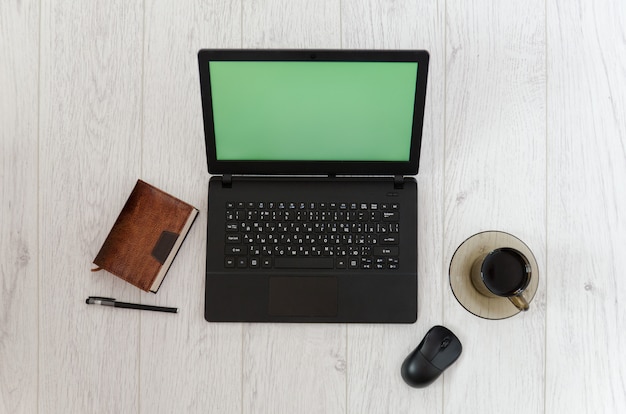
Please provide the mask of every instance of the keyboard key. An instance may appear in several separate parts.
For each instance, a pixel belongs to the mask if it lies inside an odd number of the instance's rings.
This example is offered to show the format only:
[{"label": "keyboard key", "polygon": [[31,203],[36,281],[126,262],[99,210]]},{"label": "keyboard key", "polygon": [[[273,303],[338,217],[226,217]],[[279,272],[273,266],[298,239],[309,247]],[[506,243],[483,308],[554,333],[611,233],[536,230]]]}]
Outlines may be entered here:
[{"label": "keyboard key", "polygon": [[311,258],[289,257],[277,257],[274,261],[274,268],[293,269],[332,269],[334,266],[334,258]]},{"label": "keyboard key", "polygon": [[226,246],[225,250],[225,254],[228,255],[242,255],[246,254],[246,249],[242,246]]},{"label": "keyboard key", "polygon": [[374,256],[397,256],[398,254],[398,247],[375,247],[373,252]]},{"label": "keyboard key", "polygon": [[248,254],[251,256],[257,256],[261,255],[261,250],[259,246],[258,246],[252,245],[254,246],[250,246],[249,249]]},{"label": "keyboard key", "polygon": [[241,243],[241,235],[239,234],[227,234],[226,239],[226,243],[231,244],[237,244]]},{"label": "keyboard key", "polygon": [[398,243],[398,234],[396,233],[392,233],[385,235],[381,240],[381,244],[386,245],[397,245]]},{"label": "keyboard key", "polygon": [[386,211],[384,212],[383,213],[383,221],[398,221],[399,216],[397,211]]}]

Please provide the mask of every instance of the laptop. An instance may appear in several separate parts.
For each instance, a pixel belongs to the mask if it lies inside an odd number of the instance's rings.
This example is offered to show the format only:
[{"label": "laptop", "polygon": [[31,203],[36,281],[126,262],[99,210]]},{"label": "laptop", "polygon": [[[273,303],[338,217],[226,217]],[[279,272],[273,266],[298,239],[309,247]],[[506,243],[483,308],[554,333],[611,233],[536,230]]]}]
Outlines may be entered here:
[{"label": "laptop", "polygon": [[212,322],[283,322],[414,323],[417,318],[417,186],[414,176],[418,171],[429,56],[425,51],[303,50],[200,50],[198,55],[209,180],[206,263],[205,320]]}]

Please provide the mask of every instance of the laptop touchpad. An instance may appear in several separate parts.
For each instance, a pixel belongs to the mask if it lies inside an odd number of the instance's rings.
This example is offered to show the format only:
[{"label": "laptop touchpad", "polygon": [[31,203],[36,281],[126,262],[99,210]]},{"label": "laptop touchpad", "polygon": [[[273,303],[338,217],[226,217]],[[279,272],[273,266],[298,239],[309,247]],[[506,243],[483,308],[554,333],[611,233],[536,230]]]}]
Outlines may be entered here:
[{"label": "laptop touchpad", "polygon": [[337,316],[337,279],[334,277],[297,277],[270,277],[269,284],[269,314],[273,316],[297,316],[330,317]]}]

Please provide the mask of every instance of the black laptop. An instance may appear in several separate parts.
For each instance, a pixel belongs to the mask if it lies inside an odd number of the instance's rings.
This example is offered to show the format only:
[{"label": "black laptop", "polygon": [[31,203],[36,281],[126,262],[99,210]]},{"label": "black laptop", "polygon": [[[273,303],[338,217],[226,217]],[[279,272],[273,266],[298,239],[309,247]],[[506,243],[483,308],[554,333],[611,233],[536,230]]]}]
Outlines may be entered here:
[{"label": "black laptop", "polygon": [[429,55],[424,51],[302,50],[202,50],[198,53],[208,168],[212,176],[209,182],[205,311],[207,321],[272,322],[335,322],[412,323],[417,319],[417,182],[412,176],[418,173]]}]

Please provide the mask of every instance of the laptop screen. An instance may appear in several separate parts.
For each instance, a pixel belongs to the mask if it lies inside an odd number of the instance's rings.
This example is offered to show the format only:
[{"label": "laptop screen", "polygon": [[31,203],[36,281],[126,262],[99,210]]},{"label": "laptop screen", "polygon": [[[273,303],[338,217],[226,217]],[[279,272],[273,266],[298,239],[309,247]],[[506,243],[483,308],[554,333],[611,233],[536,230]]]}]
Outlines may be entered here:
[{"label": "laptop screen", "polygon": [[300,50],[241,50],[205,49],[198,52],[207,158],[210,173],[259,174],[417,174],[419,161],[429,58],[427,51]]},{"label": "laptop screen", "polygon": [[409,161],[418,62],[373,62],[215,61],[209,63],[213,108],[216,154],[217,160],[283,161]]}]

